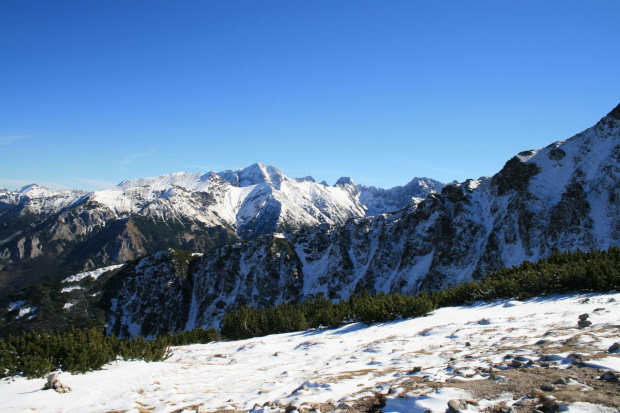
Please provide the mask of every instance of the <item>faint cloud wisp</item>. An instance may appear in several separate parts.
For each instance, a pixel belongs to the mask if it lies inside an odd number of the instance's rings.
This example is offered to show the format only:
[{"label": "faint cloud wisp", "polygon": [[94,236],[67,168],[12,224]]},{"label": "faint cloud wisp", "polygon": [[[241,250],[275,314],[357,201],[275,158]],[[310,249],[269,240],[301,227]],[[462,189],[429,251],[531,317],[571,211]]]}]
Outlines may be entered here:
[{"label": "faint cloud wisp", "polygon": [[32,137],[32,135],[13,135],[9,136],[0,136],[0,146],[7,145],[19,140],[27,139]]},{"label": "faint cloud wisp", "polygon": [[126,166],[131,164],[137,159],[141,157],[153,156],[151,155],[153,154],[145,153],[136,153],[138,154],[133,154],[128,156],[124,159],[121,161],[122,166]]}]

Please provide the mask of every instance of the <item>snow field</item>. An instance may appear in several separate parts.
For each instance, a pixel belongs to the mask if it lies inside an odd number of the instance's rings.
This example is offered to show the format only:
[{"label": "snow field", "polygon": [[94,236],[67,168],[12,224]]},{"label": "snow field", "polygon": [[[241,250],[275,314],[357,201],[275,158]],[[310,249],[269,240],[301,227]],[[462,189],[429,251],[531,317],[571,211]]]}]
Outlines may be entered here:
[{"label": "snow field", "polygon": [[[196,405],[204,405],[210,411],[218,409],[234,409],[250,410],[267,402],[284,404],[324,403],[331,399],[336,404],[349,403],[374,391],[389,395],[383,412],[402,412],[445,411],[449,399],[467,397],[466,391],[448,387],[432,391],[411,390],[402,384],[415,377],[435,382],[444,382],[485,379],[490,376],[481,370],[493,364],[506,363],[505,356],[539,359],[539,341],[545,339],[544,351],[550,363],[559,368],[571,366],[572,357],[563,344],[570,338],[599,356],[587,362],[606,369],[620,370],[620,354],[607,354],[606,350],[619,338],[613,335],[620,303],[620,294],[581,294],[532,299],[525,302],[509,300],[440,309],[427,317],[375,325],[351,324],[332,330],[315,330],[262,337],[247,340],[175,347],[171,358],[163,362],[153,363],[118,361],[102,370],[81,375],[62,373],[59,379],[73,389],[71,393],[63,394],[42,390],[45,379],[27,380],[19,377],[0,381],[0,411],[81,412],[137,411],[138,407],[160,412],[171,412],[188,407],[187,411],[194,411]],[[588,312],[594,325],[588,330],[576,329],[577,315]],[[565,411],[608,411],[598,406],[576,410],[571,404]],[[266,412],[279,410],[267,407],[253,410]],[[480,400],[480,409],[493,402]]]}]

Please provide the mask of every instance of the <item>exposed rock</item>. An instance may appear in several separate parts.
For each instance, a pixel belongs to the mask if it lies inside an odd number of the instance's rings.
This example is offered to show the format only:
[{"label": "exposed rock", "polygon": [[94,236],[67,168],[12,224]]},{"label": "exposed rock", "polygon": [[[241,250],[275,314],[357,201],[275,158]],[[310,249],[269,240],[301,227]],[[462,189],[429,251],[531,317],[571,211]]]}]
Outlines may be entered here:
[{"label": "exposed rock", "polygon": [[49,374],[47,378],[47,382],[46,385],[48,388],[52,388],[54,383],[56,383],[59,379],[59,374],[58,372],[54,372],[50,374]]},{"label": "exposed rock", "polygon": [[48,375],[46,384],[44,386],[44,390],[52,389],[61,394],[70,392],[71,388],[61,383],[59,379],[59,373],[55,372]]},{"label": "exposed rock", "polygon": [[523,362],[516,359],[513,359],[511,363],[511,366],[517,368],[519,368],[523,366]]},{"label": "exposed rock", "polygon": [[453,400],[449,400],[447,404],[449,412],[452,413],[456,413],[461,410],[467,409],[468,406],[466,401],[462,399],[451,399]]},{"label": "exposed rock", "polygon": [[617,342],[616,342],[610,346],[608,350],[609,353],[612,353],[617,351],[620,350],[620,344]]},{"label": "exposed rock", "polygon": [[587,313],[583,313],[585,314],[582,314],[578,316],[579,320],[585,321],[586,320],[589,318],[589,314]]},{"label": "exposed rock", "polygon": [[557,400],[554,396],[548,395],[542,399],[544,411],[555,411],[558,405],[558,401]]},{"label": "exposed rock", "polygon": [[592,324],[592,322],[588,320],[579,320],[578,323],[579,328],[586,328],[591,326]]},{"label": "exposed rock", "polygon": [[616,374],[616,373],[609,371],[601,375],[599,379],[602,380],[612,382],[618,382],[619,380],[619,375]]},{"label": "exposed rock", "polygon": [[546,384],[541,385],[541,390],[547,392],[553,392],[558,390],[558,388],[556,385],[552,384],[544,383]]},{"label": "exposed rock", "polygon": [[422,367],[420,366],[416,366],[411,370],[409,372],[410,374],[417,373],[421,371],[422,371]]}]

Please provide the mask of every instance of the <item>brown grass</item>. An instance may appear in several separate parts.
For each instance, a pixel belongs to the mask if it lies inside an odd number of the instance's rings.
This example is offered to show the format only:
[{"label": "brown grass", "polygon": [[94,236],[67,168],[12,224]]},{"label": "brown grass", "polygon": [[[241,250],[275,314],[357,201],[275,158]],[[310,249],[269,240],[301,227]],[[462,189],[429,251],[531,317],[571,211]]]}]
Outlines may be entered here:
[{"label": "brown grass", "polygon": [[[518,369],[501,371],[501,375],[506,377],[508,383],[503,385],[491,380],[478,380],[463,382],[451,382],[445,386],[461,388],[470,392],[475,398],[496,399],[499,394],[506,392],[512,393],[519,398],[529,396],[539,397],[538,396],[551,394],[562,402],[587,402],[616,408],[620,407],[620,384],[597,380],[601,373],[596,369],[585,367],[581,368],[557,369]],[[557,391],[550,393],[540,391],[540,385],[554,383],[560,378],[575,377],[579,382],[594,389],[586,392],[578,390],[582,387],[574,386],[559,387]]]},{"label": "brown grass", "polygon": [[375,371],[374,369],[360,369],[362,370],[350,371],[346,371],[341,373],[337,375],[327,377],[323,380],[327,383],[336,383],[342,380],[349,380],[354,378],[360,376],[366,375]]}]

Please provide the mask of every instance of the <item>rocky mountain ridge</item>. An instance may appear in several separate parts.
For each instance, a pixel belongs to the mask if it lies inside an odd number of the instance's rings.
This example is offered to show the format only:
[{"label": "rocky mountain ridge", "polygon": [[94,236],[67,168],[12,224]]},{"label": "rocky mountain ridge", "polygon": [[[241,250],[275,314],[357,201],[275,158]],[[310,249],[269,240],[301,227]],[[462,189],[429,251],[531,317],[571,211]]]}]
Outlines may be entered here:
[{"label": "rocky mountain ridge", "polygon": [[81,191],[52,191],[33,184],[16,192],[0,190],[0,295],[38,282],[51,280],[77,272],[135,259],[165,248],[174,247],[199,252],[220,245],[241,240],[246,240],[277,231],[290,231],[320,224],[341,225],[350,219],[403,208],[429,194],[441,190],[442,184],[427,178],[416,178],[407,186],[386,190],[368,189],[350,181],[349,186],[316,184],[311,177],[289,178],[275,167],[258,163],[242,170],[203,174],[183,172],[122,182],[114,188],[88,193]]}]

